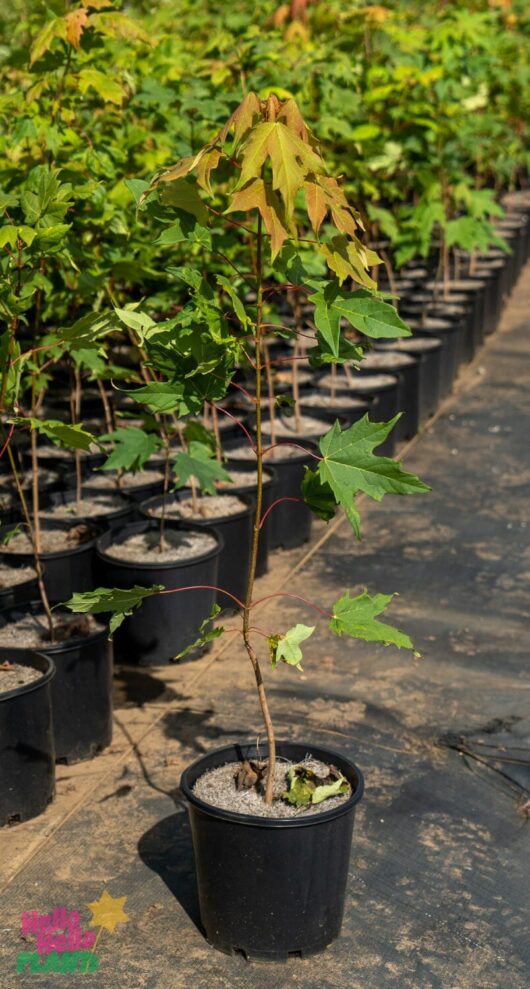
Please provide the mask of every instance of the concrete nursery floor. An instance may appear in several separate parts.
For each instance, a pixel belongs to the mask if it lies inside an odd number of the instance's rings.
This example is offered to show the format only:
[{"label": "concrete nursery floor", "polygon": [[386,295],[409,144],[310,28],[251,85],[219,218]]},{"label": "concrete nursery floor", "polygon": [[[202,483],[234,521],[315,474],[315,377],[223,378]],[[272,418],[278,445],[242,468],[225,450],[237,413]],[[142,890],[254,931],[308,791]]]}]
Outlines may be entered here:
[{"label": "concrete nursery floor", "polygon": [[[87,984],[97,989],[288,989],[526,989],[525,964],[529,961],[528,897],[530,753],[529,680],[524,666],[528,634],[530,555],[527,526],[530,454],[526,416],[530,402],[530,267],[519,281],[499,329],[460,379],[455,394],[407,453],[405,465],[433,485],[429,496],[364,503],[364,541],[357,545],[343,521],[315,528],[315,542],[301,551],[276,555],[271,573],[259,586],[260,597],[283,587],[329,606],[346,587],[403,593],[393,603],[389,620],[410,632],[424,659],[416,662],[403,653],[330,637],[323,626],[307,645],[304,675],[284,666],[268,678],[278,735],[327,743],[356,759],[366,775],[366,794],[356,818],[343,936],[322,957],[264,966],[218,954],[206,944],[199,929],[187,814],[177,791],[181,769],[201,753],[232,740],[258,736],[261,727],[247,662],[238,646],[229,644],[188,665],[148,670],[122,669],[116,675],[115,737],[111,749],[92,762],[59,769],[56,801],[40,819],[1,833],[2,910],[0,987],[7,989]],[[61,906],[80,911],[84,928],[91,917],[87,906],[104,892],[124,898],[129,921],[102,935],[97,946],[99,972],[82,976],[16,974],[17,956],[34,945],[19,938],[21,913]],[[259,624],[279,629],[310,618],[291,602],[275,599],[262,608]]]}]

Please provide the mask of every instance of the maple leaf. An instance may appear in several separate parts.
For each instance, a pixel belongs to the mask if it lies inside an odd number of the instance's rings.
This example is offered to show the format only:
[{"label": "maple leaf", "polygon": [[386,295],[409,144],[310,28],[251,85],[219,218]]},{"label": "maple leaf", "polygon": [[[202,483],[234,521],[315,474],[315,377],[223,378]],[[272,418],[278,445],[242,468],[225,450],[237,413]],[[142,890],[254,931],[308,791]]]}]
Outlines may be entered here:
[{"label": "maple leaf", "polygon": [[288,229],[285,213],[281,202],[270,187],[266,186],[262,178],[256,178],[243,188],[235,192],[232,196],[230,204],[225,212],[246,211],[258,209],[262,217],[266,231],[270,238],[271,244],[271,257],[273,261],[281,249],[285,241],[293,232]]},{"label": "maple leaf", "polygon": [[[367,414],[348,428],[342,431],[337,420],[333,426],[321,439],[319,444],[322,458],[314,475],[320,485],[324,485],[324,491],[317,492],[321,501],[328,488],[332,491],[337,503],[343,507],[355,533],[360,539],[360,518],[354,503],[355,495],[362,492],[379,502],[385,494],[407,495],[426,492],[430,490],[416,475],[403,471],[400,463],[389,458],[374,455],[373,450],[384,441],[398,420],[399,414],[388,423],[371,422]],[[311,478],[306,475],[305,492],[311,499],[312,491]]]},{"label": "maple leaf", "polygon": [[262,123],[255,127],[247,141],[242,152],[242,167],[238,188],[244,187],[251,179],[259,177],[264,164],[270,159],[272,171],[272,187],[279,192],[284,203],[288,218],[292,217],[295,196],[303,186],[306,176],[312,172],[320,172],[324,170],[324,164],[319,155],[294,132],[290,131],[286,125],[279,120]]},{"label": "maple leaf", "polygon": [[115,444],[113,450],[101,468],[103,470],[110,470],[121,469],[134,471],[141,470],[149,458],[160,447],[160,441],[156,434],[147,432],[136,426],[118,427],[111,433],[102,436],[101,440],[105,442],[109,441]]},{"label": "maple leaf", "polygon": [[234,125],[234,139],[233,150],[235,150],[241,141],[253,127],[257,119],[261,118],[261,102],[258,97],[254,92],[249,92],[243,100],[232,114],[227,122],[218,134],[214,143],[219,143],[223,144],[226,140],[231,129]]},{"label": "maple leaf", "polygon": [[173,470],[176,476],[176,488],[184,488],[192,476],[202,491],[207,494],[213,495],[217,494],[216,481],[231,482],[231,477],[217,461],[210,448],[199,441],[194,440],[189,443],[188,451],[179,453],[175,458]]},{"label": "maple leaf", "polygon": [[324,191],[320,185],[312,181],[307,181],[304,186],[306,195],[306,205],[309,218],[315,235],[318,235],[321,226],[327,212],[327,206]]},{"label": "maple leaf", "polygon": [[283,634],[269,636],[268,640],[271,663],[273,669],[277,667],[278,662],[282,661],[287,664],[295,666],[299,670],[303,669],[301,665],[302,655],[300,644],[311,636],[315,630],[315,626],[310,627],[303,624],[298,624]]},{"label": "maple leaf", "polygon": [[209,615],[201,622],[198,630],[199,634],[195,641],[190,644],[177,654],[175,655],[174,660],[179,661],[191,652],[204,646],[215,639],[223,635],[225,631],[223,626],[211,627],[212,621],[218,616],[221,611],[221,607],[214,603]]},{"label": "maple leaf", "polygon": [[109,625],[110,636],[120,626],[126,617],[132,614],[133,610],[141,604],[145,598],[152,596],[163,590],[164,585],[153,585],[148,588],[137,586],[128,589],[99,587],[91,591],[74,593],[64,606],[74,613],[93,614],[99,614],[112,613]]},{"label": "maple leaf", "polygon": [[381,261],[375,253],[364,247],[357,238],[348,239],[345,235],[337,235],[327,244],[319,244],[318,249],[323,255],[330,269],[335,272],[341,285],[349,277],[366,288],[373,290],[377,289],[377,284],[368,274],[366,270],[370,265],[377,264]]},{"label": "maple leaf", "polygon": [[81,38],[84,29],[88,22],[88,12],[86,8],[82,6],[71,11],[65,16],[66,32],[66,40],[77,50],[79,50]]},{"label": "maple leaf", "polygon": [[364,590],[361,594],[351,599],[348,591],[333,605],[333,616],[329,623],[329,627],[333,633],[339,636],[345,634],[351,637],[367,641],[380,642],[386,645],[392,644],[400,648],[404,648],[414,651],[414,647],[409,637],[398,629],[385,623],[375,620],[376,616],[382,613],[393,599],[394,595],[377,594],[372,597]]},{"label": "maple leaf", "polygon": [[314,323],[334,356],[339,357],[341,337],[341,319],[345,319],[354,328],[368,337],[377,339],[382,338],[394,338],[410,336],[411,332],[399,316],[394,307],[361,289],[354,292],[344,290],[335,282],[324,283],[310,282],[310,287],[317,286],[317,291],[307,298],[315,305]]}]

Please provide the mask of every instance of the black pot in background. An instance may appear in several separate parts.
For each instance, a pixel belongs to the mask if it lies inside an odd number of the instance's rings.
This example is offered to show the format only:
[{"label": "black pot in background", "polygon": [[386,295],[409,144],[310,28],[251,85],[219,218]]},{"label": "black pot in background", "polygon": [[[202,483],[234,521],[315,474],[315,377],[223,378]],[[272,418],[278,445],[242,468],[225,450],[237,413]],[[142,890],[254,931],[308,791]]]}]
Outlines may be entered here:
[{"label": "black pot in background", "polygon": [[485,319],[484,332],[486,336],[494,332],[499,321],[502,309],[503,301],[503,282],[505,267],[505,263],[504,259],[497,258],[477,264],[474,273],[478,279],[482,279],[488,282],[489,290],[489,301],[488,308]]},{"label": "black pot in background", "polygon": [[378,351],[371,351],[366,354],[359,368],[360,375],[371,375],[375,373],[390,374],[398,379],[398,410],[402,414],[393,431],[396,441],[409,439],[417,434],[419,426],[419,360],[410,354],[392,349],[388,352]]},{"label": "black pot in background", "polygon": [[427,283],[427,288],[433,291],[437,302],[466,300],[472,315],[470,319],[470,331],[465,340],[464,360],[468,361],[472,360],[484,337],[484,327],[486,307],[486,283],[476,279],[464,278],[459,280],[453,279],[448,282],[446,291],[441,283],[433,281]]},{"label": "black pot in background", "polygon": [[[47,448],[54,449],[53,444],[43,444],[38,446],[38,464],[41,469],[56,471],[63,476],[67,476],[75,478],[75,460],[73,456],[65,457],[64,458],[55,456],[51,453],[47,455]],[[100,467],[108,457],[103,453],[95,452],[93,453],[83,453],[81,457],[81,476],[84,478],[88,477],[94,468]],[[31,454],[29,450],[24,450],[22,454],[22,459],[25,469],[30,470],[32,465]]]},{"label": "black pot in background", "polygon": [[219,950],[257,960],[286,961],[290,956],[303,957],[322,951],[339,935],[342,922],[355,809],[363,794],[363,779],[359,769],[337,752],[307,743],[278,742],[278,756],[297,762],[304,759],[307,753],[340,770],[352,785],[352,796],[333,809],[312,815],[284,818],[265,818],[226,811],[204,802],[193,794],[193,785],[204,772],[227,763],[260,757],[255,744],[226,746],[202,757],[184,772],[181,779],[181,789],[188,802],[195,857],[201,919],[208,941]]},{"label": "black pot in background", "polygon": [[[277,495],[278,480],[277,475],[272,467],[266,466],[263,483],[262,498],[262,517],[271,506]],[[265,524],[260,533],[256,569],[256,577],[264,576],[268,571],[268,558],[270,546],[270,528]],[[242,477],[240,484],[237,482],[222,489],[224,493],[232,494],[236,496],[243,495],[250,499],[254,513],[256,501],[256,484],[247,485]],[[232,465],[230,469],[231,474],[242,473],[253,469],[253,464],[247,465],[240,463],[236,466]]]},{"label": "black pot in background", "polygon": [[[216,599],[216,590],[200,589],[179,594],[157,595],[147,599],[123,623],[114,634],[114,650],[116,659],[123,663],[144,665],[168,663],[182,650],[196,639],[199,626],[211,611]],[[217,541],[217,546],[209,552],[189,561],[162,563],[125,561],[109,556],[106,552],[111,543],[117,545],[129,536],[150,530],[159,531],[159,523],[145,519],[126,526],[117,532],[106,532],[98,541],[97,547],[102,585],[113,587],[130,588],[137,585],[147,587],[157,584],[170,588],[198,585],[218,586],[218,563],[223,542],[212,529],[208,530]],[[194,529],[198,527],[166,520],[165,528]]]},{"label": "black pot in background", "polygon": [[403,301],[399,308],[400,315],[409,323],[409,317],[423,318],[430,317],[446,319],[459,324],[457,361],[458,365],[470,360],[473,352],[473,340],[475,316],[475,312],[468,296],[461,293],[447,293],[447,297],[434,297],[431,291],[424,290]]},{"label": "black pot in background", "polygon": [[336,419],[340,420],[346,429],[367,414],[371,417],[372,402],[371,398],[357,399],[351,398],[355,404],[348,404],[346,393],[343,391],[339,392],[332,403],[330,396],[326,401],[326,407],[311,405],[312,395],[322,399],[322,394],[315,389],[308,391],[300,392],[300,412],[305,415],[315,415],[328,421],[332,424]]},{"label": "black pot in background", "polygon": [[390,351],[394,350],[414,357],[418,363],[418,423],[420,427],[428,418],[435,413],[438,407],[441,395],[441,363],[443,347],[441,340],[433,336],[429,337],[415,336],[386,342],[378,341],[375,345],[375,351]]},{"label": "black pot in background", "polygon": [[[271,550],[280,547],[286,549],[295,548],[308,541],[310,537],[313,514],[304,502],[300,500],[295,502],[283,501],[275,506],[263,525],[262,532],[268,530],[269,546]],[[305,467],[314,465],[314,458],[311,454],[300,451],[294,456],[282,458],[281,451],[278,447],[274,452],[275,456],[266,460],[265,468],[273,467],[277,477],[277,486],[274,500],[288,498],[301,499],[301,483],[304,477]],[[230,451],[242,444],[233,442],[225,447],[229,468],[243,464],[255,464],[255,457],[248,461],[230,457]],[[312,444],[303,442],[299,445],[307,447],[309,451],[315,448]]]},{"label": "black pot in background", "polygon": [[[350,381],[343,372],[338,372],[336,378],[336,392],[337,398],[341,390],[356,397],[371,401],[369,419],[374,422],[388,422],[400,411],[398,407],[398,380],[395,375],[381,374],[365,374],[361,375],[352,370]],[[386,440],[377,449],[378,455],[392,457],[395,450],[395,430],[392,430]],[[318,388],[321,392],[330,394],[330,386],[323,383],[328,380],[327,375],[322,375],[318,382]]]},{"label": "black pot in background", "polygon": [[0,695],[0,827],[26,821],[42,813],[53,798],[55,791],[55,758],[52,722],[51,683],[56,671],[52,660],[31,650],[12,650],[8,648],[0,648],[0,662],[10,661],[39,670],[42,674],[39,679]]},{"label": "black pot in background", "polygon": [[28,602],[37,598],[39,594],[37,577],[35,576],[20,583],[12,584],[8,587],[0,588],[0,611],[4,609],[14,607]]},{"label": "black pot in background", "polygon": [[432,317],[428,316],[421,319],[408,318],[408,324],[413,332],[413,339],[439,340],[441,345],[440,352],[440,398],[444,397],[450,393],[457,374],[458,367],[459,337],[462,328],[461,323],[444,318]]},{"label": "black pot in background", "polygon": [[[94,551],[97,538],[101,533],[101,529],[90,523],[91,537],[76,547],[50,552],[43,552],[40,556],[44,572],[44,581],[47,594],[51,603],[66,601],[73,593],[91,590],[95,587],[95,574],[94,570],[95,560]],[[0,560],[12,565],[33,566],[34,555],[30,552],[16,552],[0,546]],[[67,530],[74,527],[76,523],[65,523],[41,521],[41,532],[53,529]],[[12,527],[3,525],[0,529],[0,541],[3,534]]]},{"label": "black pot in background", "polygon": [[[185,522],[193,527],[215,532],[221,541],[223,547],[219,558],[217,584],[221,588],[240,600],[244,601],[250,562],[253,520],[253,511],[252,498],[244,495],[238,497],[245,503],[245,508],[233,514],[218,518],[186,519]],[[159,496],[147,500],[141,504],[140,511],[148,518],[160,518],[164,497]],[[186,489],[165,496],[168,508],[172,504],[190,496],[190,491]],[[223,609],[237,606],[230,603],[226,595],[219,593],[216,601]]]},{"label": "black pot in background", "polygon": [[[44,643],[38,650],[54,660],[56,672],[51,688],[51,695],[56,761],[70,764],[92,758],[109,745],[112,738],[112,644],[109,640],[107,627],[100,628],[86,636],[73,637],[62,643]],[[27,614],[44,615],[41,601],[33,601],[26,605],[0,612],[0,627]],[[54,610],[54,617],[59,617],[59,612]]]},{"label": "black pot in background", "polygon": [[[147,498],[163,492],[164,483],[163,470],[163,462],[157,461],[153,468],[161,473],[159,478],[155,480],[147,480],[143,483],[136,486],[130,484],[127,474],[123,476],[121,486],[116,485],[111,487],[101,487],[98,483],[98,477],[111,477],[116,480],[119,474],[115,471],[99,471],[93,472],[83,485],[83,490],[91,494],[109,494],[116,492],[130,500],[135,509],[139,503]],[[141,470],[137,477],[142,478]],[[146,469],[151,469],[152,465],[148,465]]]},{"label": "black pot in background", "polygon": [[[133,520],[135,516],[135,505],[130,501],[121,495],[122,506],[107,513],[98,514],[97,509],[90,517],[73,515],[70,524],[81,522],[88,524],[94,523],[103,531],[119,528]],[[48,500],[48,506],[52,507],[60,505],[75,505],[76,497],[75,490],[70,489],[65,491],[52,493]],[[89,499],[93,496],[105,497],[105,493],[91,490],[88,485],[83,487],[82,497]],[[119,492],[108,492],[109,498]]]}]

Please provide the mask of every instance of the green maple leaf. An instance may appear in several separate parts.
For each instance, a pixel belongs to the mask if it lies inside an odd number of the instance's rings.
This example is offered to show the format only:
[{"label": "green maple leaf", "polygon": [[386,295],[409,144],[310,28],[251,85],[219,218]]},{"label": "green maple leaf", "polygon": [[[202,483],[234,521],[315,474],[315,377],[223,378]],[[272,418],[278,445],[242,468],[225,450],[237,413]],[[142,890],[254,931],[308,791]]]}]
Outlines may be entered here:
[{"label": "green maple leaf", "polygon": [[54,420],[39,420],[33,417],[16,417],[11,420],[14,424],[22,426],[29,426],[41,433],[57,445],[63,446],[72,449],[77,449],[89,452],[94,444],[101,445],[94,435],[83,429],[82,424],[68,424]]},{"label": "green maple leaf", "polygon": [[210,447],[199,441],[194,440],[189,443],[188,451],[179,453],[175,459],[173,469],[177,479],[175,485],[177,489],[185,487],[191,477],[195,479],[201,490],[207,494],[216,495],[216,481],[231,482],[230,476],[226,471],[216,460]]},{"label": "green maple leaf", "polygon": [[212,621],[218,616],[221,611],[221,606],[214,604],[209,615],[203,621],[199,627],[199,635],[195,641],[185,648],[173,658],[177,662],[192,651],[223,635],[225,630],[224,627],[211,627]]},{"label": "green maple leaf", "polygon": [[303,499],[308,506],[318,517],[327,522],[335,516],[337,507],[337,502],[332,490],[327,482],[322,482],[318,474],[306,466],[304,470],[304,477],[301,484],[301,492]]},{"label": "green maple leaf", "polygon": [[360,518],[353,501],[357,493],[363,492],[378,502],[388,493],[403,495],[422,493],[431,490],[417,476],[403,471],[399,463],[389,458],[374,455],[373,450],[384,441],[397,421],[399,416],[386,423],[371,423],[367,414],[347,429],[341,430],[338,420],[320,440],[321,460],[316,471],[320,484],[328,485],[334,495],[336,502],[344,508],[356,535],[360,538]]},{"label": "green maple leaf", "polygon": [[411,335],[411,331],[399,317],[395,308],[382,300],[361,289],[354,292],[346,292],[335,282],[330,282],[323,286],[319,286],[316,292],[308,299],[315,304],[315,325],[335,356],[339,356],[341,319],[347,320],[350,325],[365,336],[376,339],[406,337]]},{"label": "green maple leaf", "polygon": [[294,665],[297,669],[302,670],[301,662],[302,658],[302,652],[299,644],[310,637],[314,631],[315,627],[310,627],[302,624],[298,624],[283,634],[270,636],[268,639],[271,664],[274,670],[279,662],[282,661],[289,665]]},{"label": "green maple leaf", "polygon": [[120,427],[110,434],[105,434],[101,439],[115,444],[112,452],[102,466],[101,470],[112,470],[121,469],[134,471],[141,470],[152,455],[160,446],[160,440],[155,433],[149,433],[136,426]]},{"label": "green maple leaf", "polygon": [[375,620],[376,616],[382,613],[393,599],[394,595],[377,594],[372,597],[365,591],[352,599],[347,591],[333,606],[333,616],[329,623],[329,627],[333,633],[339,636],[345,634],[351,637],[367,641],[380,642],[386,645],[392,644],[400,648],[404,648],[414,651],[414,647],[409,637],[398,629],[379,621]]},{"label": "green maple leaf", "polygon": [[145,598],[155,595],[164,589],[164,585],[154,585],[149,588],[138,586],[128,589],[99,587],[91,591],[75,593],[64,605],[73,612],[86,614],[113,613],[108,626],[110,635],[120,626],[126,617],[132,614],[133,610],[141,604]]},{"label": "green maple leaf", "polygon": [[182,381],[167,382],[153,381],[143,386],[132,389],[124,389],[125,393],[154,413],[168,413],[177,411],[180,416],[188,414],[191,410],[188,406],[185,399],[185,385]]}]

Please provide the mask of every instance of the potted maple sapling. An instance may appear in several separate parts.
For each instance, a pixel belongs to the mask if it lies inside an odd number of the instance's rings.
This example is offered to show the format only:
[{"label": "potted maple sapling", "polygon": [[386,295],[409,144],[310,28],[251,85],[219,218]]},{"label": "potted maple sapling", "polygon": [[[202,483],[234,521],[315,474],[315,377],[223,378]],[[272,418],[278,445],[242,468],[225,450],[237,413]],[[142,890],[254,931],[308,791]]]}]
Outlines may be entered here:
[{"label": "potted maple sapling", "polygon": [[[4,198],[2,208],[6,218],[1,232],[9,248],[1,266],[0,308],[9,325],[0,340],[0,427],[2,434],[2,457],[11,475],[19,506],[18,524],[4,526],[1,531],[0,559],[4,565],[28,568],[38,579],[31,599],[18,599],[0,614],[0,648],[4,659],[25,662],[29,653],[52,655],[57,671],[51,685],[56,757],[68,761],[89,757],[111,742],[111,684],[112,652],[104,627],[92,618],[80,621],[68,613],[53,610],[51,605],[73,592],[93,588],[92,561],[96,533],[84,525],[49,523],[43,518],[40,476],[39,437],[59,446],[89,451],[95,438],[81,427],[42,416],[42,406],[50,370],[62,350],[58,346],[59,335],[47,332],[41,325],[41,316],[49,283],[42,273],[55,264],[68,263],[67,235],[70,225],[58,222],[66,216],[70,203],[71,186],[60,182],[58,173],[42,165],[30,171],[21,186]],[[16,438],[28,439],[31,474],[30,492],[25,487],[15,449]],[[71,346],[80,340],[78,326],[69,335]],[[88,338],[95,338],[95,321],[90,319]]]},{"label": "potted maple sapling", "polygon": [[[263,299],[274,272],[288,268],[287,285],[296,284],[302,293],[319,291],[330,316],[318,329],[316,349],[321,359],[339,363],[362,356],[360,348],[344,339],[340,327],[341,303],[347,306],[349,320],[363,336],[404,336],[409,330],[391,315],[394,311],[366,283],[366,268],[375,262],[358,238],[359,216],[348,203],[337,181],[327,174],[325,162],[294,101],[280,102],[274,95],[262,102],[254,93],[248,94],[218,135],[200,151],[155,178],[147,195],[169,188],[183,210],[197,211],[197,201],[212,209],[211,237],[214,248],[220,224],[237,224],[247,249],[256,304],[241,306],[240,340],[252,336],[255,373],[255,430],[251,442],[258,476],[251,557],[240,623],[237,628],[253,671],[264,725],[264,740],[228,746],[208,754],[182,773],[181,788],[189,802],[197,869],[202,921],[209,941],[222,951],[243,953],[250,958],[277,959],[313,953],[326,947],[340,932],[354,813],[363,791],[362,772],[346,757],[304,738],[303,742],[277,741],[267,698],[265,664],[275,670],[284,663],[300,668],[302,649],[315,628],[301,622],[290,628],[256,629],[252,616],[259,602],[254,595],[255,567],[264,518],[261,480],[267,448],[262,427],[263,337]],[[407,495],[428,491],[428,487],[394,461],[372,453],[396,424],[371,422],[368,415],[344,430],[336,421],[319,442],[298,495],[319,517],[329,521],[343,507],[357,537],[361,525],[355,499],[362,492],[379,501],[387,493]],[[353,597],[347,590],[334,605],[295,597],[303,610],[325,617],[333,634],[414,649],[408,635],[378,620],[393,597],[364,591]],[[125,600],[118,588],[102,588],[89,595],[74,595],[67,605],[75,612],[114,612],[113,625],[150,596],[194,593],[191,588],[131,587]],[[303,236],[326,261],[330,277],[310,284],[296,253],[302,215],[307,228]],[[205,626],[197,642],[225,633],[223,628]],[[165,393],[184,387],[176,376],[165,383]],[[346,278],[361,287],[349,292],[343,287]],[[210,347],[218,347],[219,335],[212,333]]]}]

